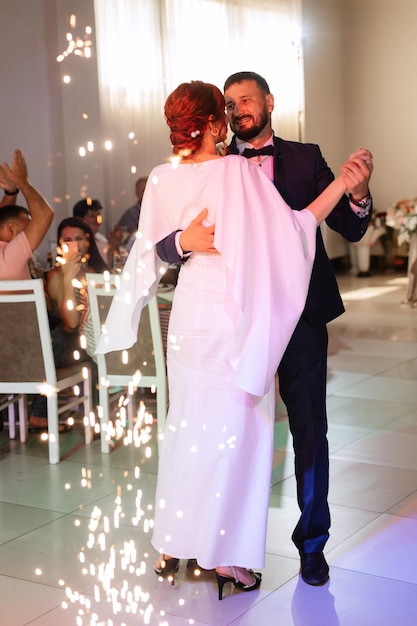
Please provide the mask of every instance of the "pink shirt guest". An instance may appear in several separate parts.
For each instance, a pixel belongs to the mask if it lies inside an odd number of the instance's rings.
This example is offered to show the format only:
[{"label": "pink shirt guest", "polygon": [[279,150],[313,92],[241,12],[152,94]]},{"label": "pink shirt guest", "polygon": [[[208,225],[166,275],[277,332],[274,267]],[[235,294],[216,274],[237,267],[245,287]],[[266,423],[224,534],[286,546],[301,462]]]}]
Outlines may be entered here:
[{"label": "pink shirt guest", "polygon": [[28,267],[28,262],[32,255],[32,251],[25,233],[21,232],[11,242],[0,241],[0,280],[19,280],[30,279],[31,277]]},{"label": "pink shirt guest", "polygon": [[[27,279],[31,277],[27,264],[33,253],[44,237],[53,219],[53,210],[39,191],[32,186],[28,179],[28,174],[26,162],[20,150],[15,149],[11,168],[5,161],[0,167],[0,186],[6,194],[15,196],[21,191],[27,204],[27,208],[13,204],[5,205],[0,205],[0,280],[14,280]],[[10,184],[14,184],[15,188],[13,192],[7,189]]]}]

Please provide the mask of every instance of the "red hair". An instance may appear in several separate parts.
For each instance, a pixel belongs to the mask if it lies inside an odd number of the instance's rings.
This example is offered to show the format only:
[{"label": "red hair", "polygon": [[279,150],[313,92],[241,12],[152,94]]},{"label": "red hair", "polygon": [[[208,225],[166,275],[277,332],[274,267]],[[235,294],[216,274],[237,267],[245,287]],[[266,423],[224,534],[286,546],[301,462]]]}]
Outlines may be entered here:
[{"label": "red hair", "polygon": [[193,153],[201,148],[202,140],[209,121],[214,122],[224,118],[225,104],[224,96],[216,86],[200,81],[192,81],[188,83],[182,83],[168,96],[164,109],[166,121],[171,130],[170,138],[174,154],[178,154],[185,151]]}]

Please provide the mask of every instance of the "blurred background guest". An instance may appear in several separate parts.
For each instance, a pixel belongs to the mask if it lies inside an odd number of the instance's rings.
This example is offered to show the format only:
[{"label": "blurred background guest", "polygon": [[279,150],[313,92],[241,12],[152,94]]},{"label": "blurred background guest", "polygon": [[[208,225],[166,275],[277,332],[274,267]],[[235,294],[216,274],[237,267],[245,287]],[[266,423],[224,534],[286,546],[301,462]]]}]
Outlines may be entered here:
[{"label": "blurred background guest", "polygon": [[137,231],[138,222],[139,218],[141,205],[143,196],[147,181],[147,177],[140,177],[135,184],[135,192],[137,199],[134,205],[128,208],[123,214],[119,220],[117,225],[121,227],[126,229],[127,234],[130,236]]},{"label": "blurred background guest", "polygon": [[103,207],[99,200],[88,197],[78,201],[73,208],[73,216],[83,219],[89,226],[92,230],[97,247],[102,258],[107,264],[111,266],[113,262],[113,253],[117,251],[122,242],[122,233],[121,229],[117,228],[109,233],[108,238],[99,232],[103,222],[102,213]]}]

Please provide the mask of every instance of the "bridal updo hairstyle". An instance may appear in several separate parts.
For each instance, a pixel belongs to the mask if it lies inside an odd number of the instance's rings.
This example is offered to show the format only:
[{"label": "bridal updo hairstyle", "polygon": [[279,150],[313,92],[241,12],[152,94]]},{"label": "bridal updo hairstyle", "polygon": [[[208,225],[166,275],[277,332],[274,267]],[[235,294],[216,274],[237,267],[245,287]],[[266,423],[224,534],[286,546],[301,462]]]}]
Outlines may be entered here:
[{"label": "bridal updo hairstyle", "polygon": [[200,81],[192,81],[188,83],[181,83],[167,98],[164,109],[166,121],[171,130],[170,137],[174,155],[186,156],[196,152],[201,148],[203,137],[209,122],[215,122],[225,118],[225,102],[224,97],[220,90],[214,85]]}]

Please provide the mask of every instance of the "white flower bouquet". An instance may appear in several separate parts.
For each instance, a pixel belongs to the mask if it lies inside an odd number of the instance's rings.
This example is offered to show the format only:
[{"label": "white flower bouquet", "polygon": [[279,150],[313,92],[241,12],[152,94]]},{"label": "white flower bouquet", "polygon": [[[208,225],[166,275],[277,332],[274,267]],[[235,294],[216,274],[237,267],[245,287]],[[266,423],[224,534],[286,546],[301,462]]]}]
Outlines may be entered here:
[{"label": "white flower bouquet", "polygon": [[417,198],[411,200],[407,199],[401,200],[387,210],[386,225],[391,227],[398,231],[397,237],[398,245],[400,245],[405,242],[409,243],[411,238],[417,231]]}]

